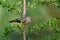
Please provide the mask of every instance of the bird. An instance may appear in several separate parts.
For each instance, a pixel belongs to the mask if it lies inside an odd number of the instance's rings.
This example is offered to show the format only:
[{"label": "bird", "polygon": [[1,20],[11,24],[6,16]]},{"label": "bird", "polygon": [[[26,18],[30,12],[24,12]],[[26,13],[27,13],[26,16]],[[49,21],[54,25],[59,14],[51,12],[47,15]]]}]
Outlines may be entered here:
[{"label": "bird", "polygon": [[15,22],[19,23],[23,22],[21,23],[26,23],[26,24],[31,22],[32,18],[33,17],[26,17],[21,19],[19,18],[18,18],[14,20],[9,21],[10,23]]},{"label": "bird", "polygon": [[10,23],[15,22],[20,23],[21,22],[20,18],[17,19],[9,21]]}]

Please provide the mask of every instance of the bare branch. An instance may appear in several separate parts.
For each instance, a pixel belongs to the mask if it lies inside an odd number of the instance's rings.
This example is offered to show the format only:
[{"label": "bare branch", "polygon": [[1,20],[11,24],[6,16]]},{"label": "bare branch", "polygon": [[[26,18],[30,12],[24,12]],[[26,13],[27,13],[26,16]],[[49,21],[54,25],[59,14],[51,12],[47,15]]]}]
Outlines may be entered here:
[{"label": "bare branch", "polygon": [[27,17],[26,16],[26,0],[24,0],[23,3],[23,18]]}]

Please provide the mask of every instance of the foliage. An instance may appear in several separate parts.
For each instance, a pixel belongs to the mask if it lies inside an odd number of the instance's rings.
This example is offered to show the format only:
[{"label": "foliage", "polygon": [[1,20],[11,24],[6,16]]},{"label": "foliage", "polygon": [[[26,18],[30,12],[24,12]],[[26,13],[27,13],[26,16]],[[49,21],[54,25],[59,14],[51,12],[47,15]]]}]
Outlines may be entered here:
[{"label": "foliage", "polygon": [[[43,13],[44,10],[45,14],[48,15],[46,14],[47,12],[47,10],[49,10],[48,8],[45,13],[45,11],[46,7],[48,7],[44,5],[51,4],[53,3],[54,4],[60,9],[60,4],[59,6],[60,2],[59,0],[58,1],[54,1],[50,0],[50,1],[45,0],[47,1],[39,0],[27,0],[27,16],[31,16],[34,17],[35,21],[34,19],[31,24],[26,25],[27,36],[27,40],[60,40],[60,18],[56,19],[55,17],[51,17],[49,18],[48,16],[48,19],[44,20],[45,15],[44,17],[41,13]],[[21,19],[22,14],[23,10],[22,12],[23,8],[23,4],[22,6],[23,2],[22,0],[17,0],[19,1],[15,0],[0,0],[0,40],[22,40],[22,35],[23,37],[22,31],[23,33],[22,27],[22,23],[11,23],[10,25],[9,21],[20,17]]]}]

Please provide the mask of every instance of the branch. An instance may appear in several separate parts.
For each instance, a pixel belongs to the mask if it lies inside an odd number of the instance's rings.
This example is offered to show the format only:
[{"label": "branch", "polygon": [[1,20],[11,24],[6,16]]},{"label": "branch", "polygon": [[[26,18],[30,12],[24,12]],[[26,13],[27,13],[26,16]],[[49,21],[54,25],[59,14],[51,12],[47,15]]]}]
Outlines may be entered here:
[{"label": "branch", "polygon": [[26,0],[24,0],[23,3],[23,18],[27,17],[26,16]]},{"label": "branch", "polygon": [[[22,16],[23,20],[26,16],[26,0],[23,0],[23,18]],[[23,33],[23,40],[26,40],[26,29],[24,24],[22,25],[24,26]]]}]

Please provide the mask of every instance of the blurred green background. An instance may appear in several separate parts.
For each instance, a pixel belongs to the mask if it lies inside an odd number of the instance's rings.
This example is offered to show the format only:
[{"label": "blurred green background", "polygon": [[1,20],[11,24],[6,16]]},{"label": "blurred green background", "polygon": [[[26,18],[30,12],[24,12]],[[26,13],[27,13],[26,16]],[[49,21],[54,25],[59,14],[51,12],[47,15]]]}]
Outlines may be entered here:
[{"label": "blurred green background", "polygon": [[[50,10],[53,10],[49,8],[50,3],[52,7],[52,3],[53,4],[59,9],[56,11],[60,11],[60,1],[58,0],[26,0],[27,2],[26,1],[27,5],[27,16],[31,16],[32,17],[32,21],[30,25],[29,23],[26,27],[27,36],[27,40],[60,40],[60,18],[57,17],[60,16],[60,14],[57,13],[57,15],[55,14]],[[15,23],[17,24],[9,23],[10,20],[13,20],[20,17],[21,18],[22,17],[23,9],[23,0],[0,0],[0,40],[22,40],[23,39],[22,30],[22,29],[18,27],[21,26],[21,23]],[[53,8],[54,8],[54,7],[53,6]],[[56,9],[55,8],[55,10],[56,10]]]}]

